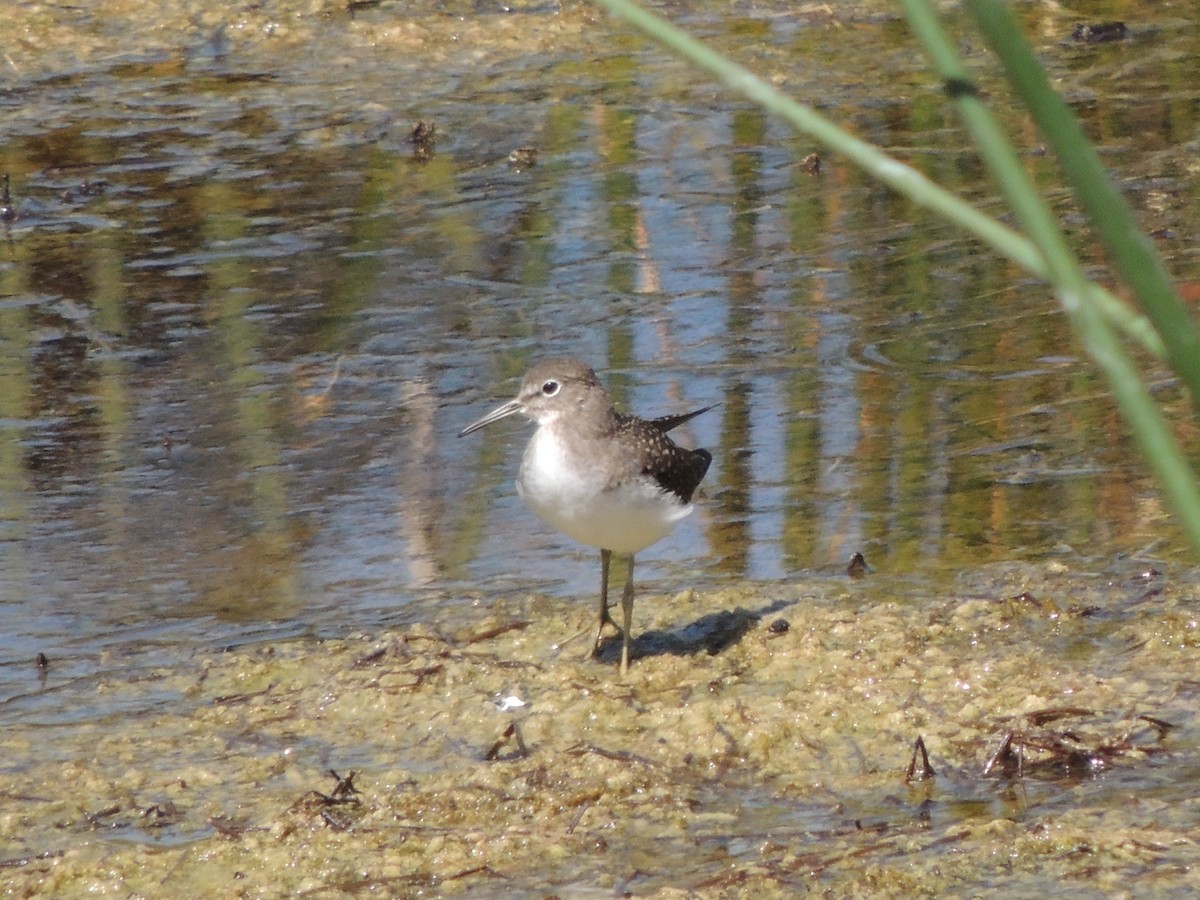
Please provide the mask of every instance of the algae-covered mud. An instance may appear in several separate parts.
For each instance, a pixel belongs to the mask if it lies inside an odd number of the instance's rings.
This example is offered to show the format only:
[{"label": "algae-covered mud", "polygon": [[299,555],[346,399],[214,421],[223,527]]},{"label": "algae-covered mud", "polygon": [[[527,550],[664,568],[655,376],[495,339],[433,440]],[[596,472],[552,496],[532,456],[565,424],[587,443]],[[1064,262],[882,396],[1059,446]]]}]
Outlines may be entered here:
[{"label": "algae-covered mud", "polygon": [[1133,893],[1164,896],[1195,885],[1200,801],[1178,792],[1178,770],[1196,771],[1196,588],[1132,568],[1116,580],[1078,573],[1009,567],[980,574],[948,596],[897,595],[873,578],[773,585],[770,589],[648,598],[628,680],[616,679],[617,641],[608,642],[599,660],[580,659],[590,635],[590,609],[546,599],[500,601],[463,619],[338,640],[290,642],[195,656],[176,666],[64,689],[63,702],[88,689],[117,695],[133,709],[158,696],[153,709],[62,730],[47,744],[36,729],[4,732],[0,871],[11,895],[157,896],[658,895],[998,895]]},{"label": "algae-covered mud", "polygon": [[[1045,288],[584,3],[102,1],[6,4],[0,66],[0,472],[0,885],[9,896],[650,896],[1177,895],[1192,888],[1198,859],[1197,581],[1192,560],[1109,397]],[[713,406],[677,430],[682,443],[714,454],[694,515],[639,558],[633,666],[619,678],[617,640],[585,660],[595,618],[597,556],[539,525],[511,486],[527,432],[506,424],[476,441],[454,436],[505,397],[534,359],[563,353],[587,359],[624,410],[653,418]],[[1169,3],[1106,3],[1120,30],[1059,4],[1019,4],[1023,25],[1185,292],[1200,284],[1194,148],[1200,63],[1193,22]],[[930,75],[894,4],[686,3],[661,10],[804,101],[992,212],[1002,208],[939,82]],[[1104,265],[1072,212],[1058,172],[952,7],[945,10],[1000,117],[1096,272]],[[1184,445],[1197,447],[1192,404],[1164,374],[1154,392]]]}]

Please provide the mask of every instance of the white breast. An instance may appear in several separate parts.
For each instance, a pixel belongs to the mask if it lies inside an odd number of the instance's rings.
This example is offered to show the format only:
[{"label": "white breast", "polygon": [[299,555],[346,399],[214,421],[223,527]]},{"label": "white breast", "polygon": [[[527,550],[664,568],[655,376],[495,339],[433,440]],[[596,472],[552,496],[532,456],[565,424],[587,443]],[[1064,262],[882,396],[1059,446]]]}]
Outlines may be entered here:
[{"label": "white breast", "polygon": [[663,491],[651,480],[632,472],[630,479],[610,487],[610,475],[579,455],[570,454],[558,439],[554,427],[540,427],[533,436],[525,452],[517,482],[518,491],[530,509],[544,521],[580,543],[618,553],[635,553],[665,537],[679,520],[691,512],[693,505],[681,503],[676,495]]}]

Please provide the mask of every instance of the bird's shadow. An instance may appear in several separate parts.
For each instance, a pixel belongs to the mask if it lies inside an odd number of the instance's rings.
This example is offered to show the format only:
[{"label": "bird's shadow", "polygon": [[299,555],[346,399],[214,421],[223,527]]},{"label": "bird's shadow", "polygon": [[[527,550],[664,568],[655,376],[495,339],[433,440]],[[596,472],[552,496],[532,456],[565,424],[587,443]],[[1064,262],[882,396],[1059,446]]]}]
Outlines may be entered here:
[{"label": "bird's shadow", "polygon": [[[686,656],[704,651],[711,655],[717,655],[735,644],[766,617],[794,604],[796,601],[776,600],[756,610],[748,610],[742,607],[703,615],[692,622],[671,630],[652,630],[636,635],[630,645],[630,660],[646,657],[666,655]],[[597,658],[603,662],[620,662],[622,640],[619,634],[605,637],[601,642]]]}]

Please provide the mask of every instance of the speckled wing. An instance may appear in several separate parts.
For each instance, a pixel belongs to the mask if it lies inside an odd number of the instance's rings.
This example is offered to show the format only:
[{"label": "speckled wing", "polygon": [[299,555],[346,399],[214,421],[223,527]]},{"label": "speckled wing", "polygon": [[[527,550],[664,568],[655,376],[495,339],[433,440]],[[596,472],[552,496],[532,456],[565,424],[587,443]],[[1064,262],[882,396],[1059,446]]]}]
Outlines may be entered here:
[{"label": "speckled wing", "polygon": [[665,491],[675,494],[683,504],[689,503],[695,490],[705,476],[712,459],[711,454],[704,449],[691,450],[679,447],[666,435],[669,430],[712,407],[708,407],[690,413],[651,420],[619,415],[616,424],[615,434],[625,445],[638,448],[637,463],[641,475],[651,478]]},{"label": "speckled wing", "polygon": [[667,433],[682,424],[703,413],[715,408],[716,403],[687,413],[664,416],[649,420],[649,423],[660,429],[663,433]]}]

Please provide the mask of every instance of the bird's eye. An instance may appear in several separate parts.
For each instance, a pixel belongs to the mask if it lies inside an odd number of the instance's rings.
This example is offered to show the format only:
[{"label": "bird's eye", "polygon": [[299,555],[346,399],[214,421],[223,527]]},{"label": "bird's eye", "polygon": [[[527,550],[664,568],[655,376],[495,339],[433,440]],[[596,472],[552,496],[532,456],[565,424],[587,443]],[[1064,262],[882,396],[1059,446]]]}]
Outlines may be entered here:
[{"label": "bird's eye", "polygon": [[560,391],[560,383],[556,380],[551,379],[544,382],[542,386],[541,391],[544,396],[551,397],[555,396]]}]

